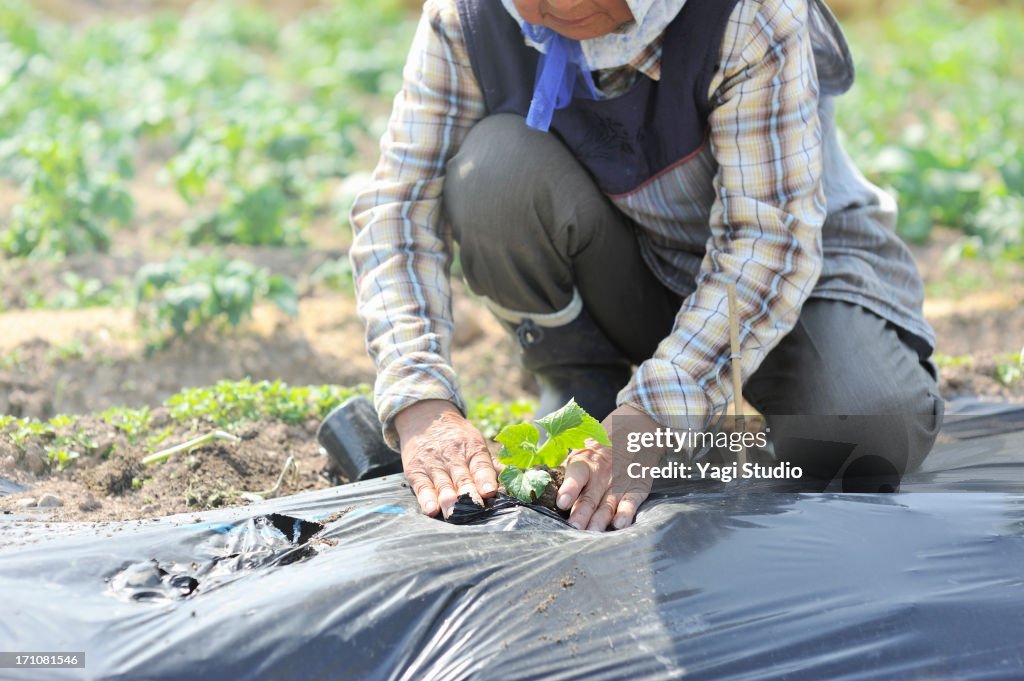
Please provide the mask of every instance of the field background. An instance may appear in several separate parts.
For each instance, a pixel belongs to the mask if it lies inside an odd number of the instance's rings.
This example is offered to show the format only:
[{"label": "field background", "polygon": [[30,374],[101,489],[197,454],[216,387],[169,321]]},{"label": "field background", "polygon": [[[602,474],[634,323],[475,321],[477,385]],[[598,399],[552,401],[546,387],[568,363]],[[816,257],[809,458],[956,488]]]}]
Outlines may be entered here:
[{"label": "field background", "polygon": [[[31,477],[71,481],[87,461],[108,466],[118,450],[137,458],[212,425],[236,430],[255,421],[272,430],[278,452],[300,451],[307,489],[324,483],[314,473],[316,450],[308,444],[318,418],[349,388],[361,390],[374,378],[355,313],[346,250],[351,238],[345,215],[372,166],[417,16],[416,2],[356,0],[229,3],[174,0],[0,0],[0,429],[0,467]],[[1023,398],[1020,351],[1024,341],[1024,165],[1024,6],[1019,2],[833,1],[847,31],[858,65],[858,83],[837,107],[847,149],[869,178],[899,196],[901,235],[911,244],[928,287],[927,316],[937,330],[944,393]],[[455,363],[477,419],[491,429],[509,415],[527,413],[531,384],[516,365],[514,345],[457,281]],[[170,512],[185,492],[141,496],[148,476],[130,464],[113,466],[113,478],[89,483],[96,494],[126,494],[107,513]],[[270,486],[280,470],[283,459],[236,484]],[[230,413],[214,414],[216,402],[249,400]],[[288,392],[277,380],[293,386],[327,385],[312,392]],[[241,387],[213,389],[217,381],[248,379]],[[187,507],[211,505],[206,491]]]}]

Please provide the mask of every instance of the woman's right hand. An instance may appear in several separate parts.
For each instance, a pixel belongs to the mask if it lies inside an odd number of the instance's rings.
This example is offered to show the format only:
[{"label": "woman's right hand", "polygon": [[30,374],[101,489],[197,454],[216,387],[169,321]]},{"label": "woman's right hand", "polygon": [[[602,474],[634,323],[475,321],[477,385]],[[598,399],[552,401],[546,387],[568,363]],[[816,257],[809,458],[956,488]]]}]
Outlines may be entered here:
[{"label": "woman's right hand", "polygon": [[401,445],[401,454],[405,475],[417,498],[423,513],[433,516],[440,510],[445,518],[449,517],[459,495],[469,493],[479,502],[496,494],[498,488],[496,471],[486,441],[478,430],[466,420],[454,405],[444,400],[423,400],[402,410],[394,419]]}]

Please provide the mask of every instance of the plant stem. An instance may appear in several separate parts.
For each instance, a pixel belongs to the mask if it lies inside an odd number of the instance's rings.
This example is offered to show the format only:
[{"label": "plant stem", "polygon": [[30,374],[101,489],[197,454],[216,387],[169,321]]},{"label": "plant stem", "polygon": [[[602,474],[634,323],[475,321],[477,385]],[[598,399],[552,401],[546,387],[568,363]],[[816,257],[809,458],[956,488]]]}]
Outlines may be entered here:
[{"label": "plant stem", "polygon": [[291,481],[293,486],[298,486],[299,480],[299,470],[296,462],[294,456],[289,456],[275,484],[271,489],[253,493],[247,492],[243,492],[241,496],[251,501],[261,501],[268,498],[275,498],[278,494],[287,473],[292,472]]},{"label": "plant stem", "polygon": [[217,440],[223,440],[239,442],[240,438],[223,431],[217,430],[183,443],[150,455],[142,459],[142,465],[148,465],[166,460],[171,456],[211,442]]}]

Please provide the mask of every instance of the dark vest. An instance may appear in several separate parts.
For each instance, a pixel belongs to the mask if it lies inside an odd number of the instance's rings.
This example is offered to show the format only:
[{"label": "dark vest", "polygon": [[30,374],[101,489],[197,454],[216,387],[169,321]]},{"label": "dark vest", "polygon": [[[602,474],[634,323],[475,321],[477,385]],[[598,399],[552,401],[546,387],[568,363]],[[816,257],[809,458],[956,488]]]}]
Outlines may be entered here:
[{"label": "dark vest", "polygon": [[[718,65],[721,42],[729,16],[738,0],[689,0],[666,30],[661,63],[661,77],[658,83],[641,75],[629,91],[611,99],[593,100],[576,97],[567,108],[555,112],[550,130],[558,135],[591,174],[603,192],[612,196],[630,193],[659,174],[684,161],[700,150],[705,141],[709,113],[708,88]],[[513,113],[526,117],[532,98],[539,52],[525,44],[520,28],[498,0],[456,0],[461,24],[473,71],[482,90],[488,114]]]}]

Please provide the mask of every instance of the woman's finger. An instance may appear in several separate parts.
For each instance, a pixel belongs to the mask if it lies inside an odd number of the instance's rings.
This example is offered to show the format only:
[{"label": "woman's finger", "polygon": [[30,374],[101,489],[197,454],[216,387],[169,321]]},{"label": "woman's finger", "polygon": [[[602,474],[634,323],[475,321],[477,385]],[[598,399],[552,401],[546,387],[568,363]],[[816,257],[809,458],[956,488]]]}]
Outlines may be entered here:
[{"label": "woman's finger", "polygon": [[619,495],[608,492],[599,503],[597,508],[587,525],[587,529],[591,531],[606,531],[610,525],[619,503]]},{"label": "woman's finger", "polygon": [[633,522],[638,508],[648,495],[646,492],[630,492],[623,495],[619,502],[611,525],[616,529],[623,529],[631,525]]},{"label": "woman's finger", "polygon": [[587,528],[594,513],[597,509],[605,490],[599,487],[594,480],[583,491],[577,500],[573,507],[568,520],[569,524],[578,529],[582,529]]},{"label": "woman's finger", "polygon": [[556,504],[561,510],[570,510],[580,494],[591,478],[591,468],[584,460],[575,460],[567,464],[563,482],[559,489]]},{"label": "woman's finger", "polygon": [[476,487],[480,496],[486,498],[494,495],[497,490],[497,475],[488,449],[482,442],[479,447],[475,447],[469,458],[469,470]]},{"label": "woman's finger", "polygon": [[457,496],[468,494],[478,503],[483,503],[472,477],[464,455],[448,458],[448,472],[456,490]]},{"label": "woman's finger", "polygon": [[440,464],[436,464],[430,468],[430,479],[437,496],[437,500],[442,513],[445,518],[449,517],[458,499],[458,495],[449,472],[447,468]]},{"label": "woman's finger", "polygon": [[425,472],[417,470],[413,470],[406,473],[406,477],[419,503],[421,509],[423,513],[429,516],[435,516],[440,508],[434,486],[430,478]]}]

